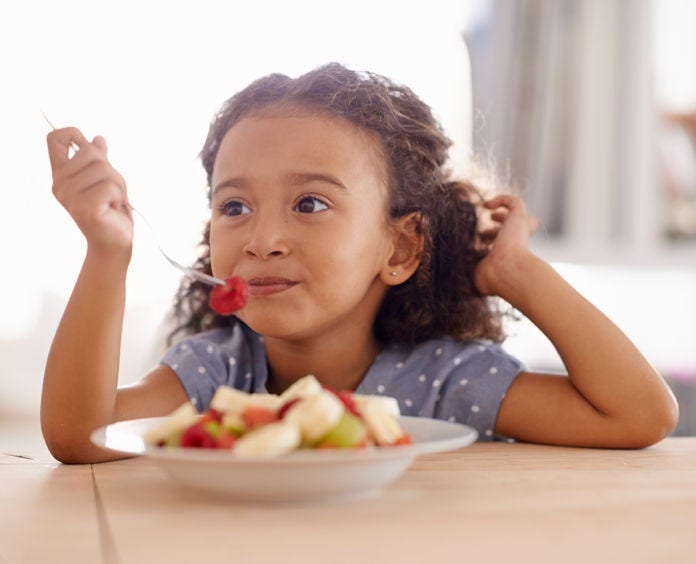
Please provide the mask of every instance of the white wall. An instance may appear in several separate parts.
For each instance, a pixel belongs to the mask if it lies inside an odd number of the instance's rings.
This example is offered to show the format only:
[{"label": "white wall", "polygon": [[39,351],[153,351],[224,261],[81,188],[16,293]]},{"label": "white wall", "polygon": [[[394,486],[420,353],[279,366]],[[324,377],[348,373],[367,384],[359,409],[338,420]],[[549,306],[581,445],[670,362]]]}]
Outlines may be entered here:
[{"label": "white wall", "polygon": [[[111,160],[127,180],[131,200],[148,218],[163,246],[182,262],[190,261],[206,213],[203,172],[196,158],[206,134],[209,119],[224,99],[262,74],[279,71],[293,75],[333,60],[382,73],[408,84],[432,106],[457,144],[458,167],[466,162],[470,145],[470,108],[467,55],[460,34],[476,2],[434,0],[423,6],[396,0],[336,2],[302,0],[259,3],[203,0],[198,2],[124,0],[117,2],[31,0],[4,5],[0,19],[2,91],[0,102],[0,156],[0,247],[3,265],[0,299],[0,412],[37,413],[43,367],[52,334],[76,276],[84,250],[82,238],[50,193],[50,172],[43,139],[49,129],[39,113],[42,109],[57,126],[77,125],[89,136],[100,134],[108,138]],[[145,229],[137,229],[135,254],[130,272],[121,382],[135,381],[156,358],[157,328],[178,283],[178,274],[158,256],[152,239]]]}]

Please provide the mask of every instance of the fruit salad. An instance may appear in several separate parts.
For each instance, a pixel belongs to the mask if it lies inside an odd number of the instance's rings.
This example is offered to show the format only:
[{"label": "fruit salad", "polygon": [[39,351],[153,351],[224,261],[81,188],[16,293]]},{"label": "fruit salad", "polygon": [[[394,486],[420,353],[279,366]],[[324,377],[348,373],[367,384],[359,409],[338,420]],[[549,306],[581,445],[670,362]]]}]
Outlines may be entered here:
[{"label": "fruit salad", "polygon": [[280,395],[257,393],[251,394],[226,386],[219,387],[205,412],[199,414],[190,402],[185,403],[160,425],[148,431],[144,437],[147,444],[162,447],[207,448],[232,450],[239,456],[262,457],[279,456],[298,449],[340,449],[397,446],[411,443],[411,439],[398,422],[399,410],[397,401],[392,397],[355,394],[349,391],[336,392],[323,387],[314,376],[310,375],[297,381]]}]

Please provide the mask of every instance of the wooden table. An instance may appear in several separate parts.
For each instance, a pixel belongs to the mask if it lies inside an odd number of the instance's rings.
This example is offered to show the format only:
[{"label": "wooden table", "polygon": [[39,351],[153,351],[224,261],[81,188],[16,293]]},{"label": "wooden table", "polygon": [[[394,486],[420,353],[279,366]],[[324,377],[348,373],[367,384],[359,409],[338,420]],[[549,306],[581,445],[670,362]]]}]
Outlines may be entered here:
[{"label": "wooden table", "polygon": [[379,563],[590,562],[696,563],[696,438],[671,438],[642,451],[608,451],[500,443],[476,444],[458,451],[423,457],[379,497],[348,502],[307,505],[257,505],[215,500],[177,488],[149,459],[139,458],[97,465],[67,466],[56,463],[44,449],[10,451],[0,446],[0,562],[144,562],[260,562]]}]

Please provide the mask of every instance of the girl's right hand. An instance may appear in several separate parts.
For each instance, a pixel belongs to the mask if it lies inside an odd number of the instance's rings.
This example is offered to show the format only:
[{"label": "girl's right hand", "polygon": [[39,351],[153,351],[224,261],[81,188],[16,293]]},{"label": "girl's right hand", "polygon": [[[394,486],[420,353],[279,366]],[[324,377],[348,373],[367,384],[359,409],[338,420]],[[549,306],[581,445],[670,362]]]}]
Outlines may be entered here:
[{"label": "girl's right hand", "polygon": [[509,301],[509,289],[519,289],[525,282],[524,278],[519,279],[519,263],[528,259],[532,254],[528,246],[528,240],[537,228],[537,220],[527,213],[523,200],[519,196],[510,194],[501,194],[484,203],[484,207],[491,212],[492,227],[481,233],[483,239],[492,243],[489,252],[478,264],[475,271],[475,283],[481,295],[497,295]]},{"label": "girl's right hand", "polygon": [[[111,165],[107,158],[107,147],[104,138],[97,136],[90,143],[77,128],[63,128],[50,132],[47,137],[47,143],[53,179],[52,191],[55,196],[72,217],[86,238],[89,250],[130,256],[133,238],[133,222],[124,179]],[[70,149],[73,143],[79,148],[71,158]]]}]

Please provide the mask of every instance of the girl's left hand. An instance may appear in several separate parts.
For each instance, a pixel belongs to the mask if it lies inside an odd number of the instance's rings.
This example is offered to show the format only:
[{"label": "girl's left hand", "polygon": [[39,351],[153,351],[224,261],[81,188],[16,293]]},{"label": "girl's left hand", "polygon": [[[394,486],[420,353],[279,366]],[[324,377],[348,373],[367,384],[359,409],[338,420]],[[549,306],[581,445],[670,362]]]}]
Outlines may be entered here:
[{"label": "girl's left hand", "polygon": [[490,217],[493,222],[493,226],[481,232],[483,240],[492,242],[489,253],[483,258],[477,266],[474,279],[477,289],[484,295],[498,295],[505,298],[505,288],[511,286],[518,261],[532,254],[528,247],[529,238],[537,228],[537,220],[528,214],[523,201],[519,196],[504,193],[484,203],[485,208],[492,211]]}]

